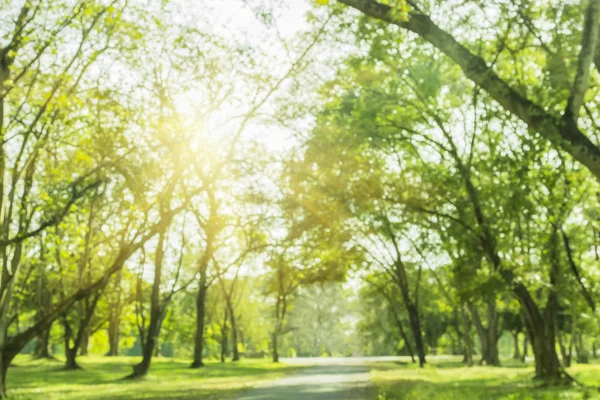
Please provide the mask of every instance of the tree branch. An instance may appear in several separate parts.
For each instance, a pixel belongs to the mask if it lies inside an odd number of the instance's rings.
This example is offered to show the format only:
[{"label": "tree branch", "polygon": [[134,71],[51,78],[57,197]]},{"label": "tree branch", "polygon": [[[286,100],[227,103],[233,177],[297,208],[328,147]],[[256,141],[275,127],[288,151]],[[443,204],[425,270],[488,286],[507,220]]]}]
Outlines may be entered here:
[{"label": "tree branch", "polygon": [[509,85],[492,70],[482,58],[474,54],[461,44],[451,35],[439,27],[426,15],[413,11],[409,12],[407,18],[397,12],[391,7],[373,0],[338,0],[342,3],[360,11],[369,16],[398,26],[416,34],[441,51],[459,65],[467,78],[482,88],[506,110],[525,122],[531,129],[537,132],[557,146],[561,147],[591,171],[596,177],[600,178],[600,150],[577,126],[576,120],[569,115],[565,115],[560,119],[548,113],[541,107],[531,101]]},{"label": "tree branch", "polygon": [[595,56],[599,38],[598,36],[600,32],[598,20],[600,16],[600,0],[590,0],[586,12],[585,23],[580,53],[579,52],[577,71],[565,111],[565,115],[577,121],[580,108],[584,101],[584,97],[587,90],[589,82],[590,68]]},{"label": "tree branch", "polygon": [[582,290],[582,293],[586,301],[592,310],[595,312],[596,308],[595,303],[590,293],[585,286],[576,264],[573,257],[572,250],[570,245],[570,241],[565,231],[561,229],[562,237],[570,267],[580,286]]}]

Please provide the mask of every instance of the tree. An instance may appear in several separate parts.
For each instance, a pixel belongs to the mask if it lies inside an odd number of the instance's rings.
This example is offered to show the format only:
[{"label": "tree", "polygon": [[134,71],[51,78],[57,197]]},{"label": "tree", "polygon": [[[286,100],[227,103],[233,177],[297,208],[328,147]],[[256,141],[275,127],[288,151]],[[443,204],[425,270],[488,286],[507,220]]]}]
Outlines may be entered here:
[{"label": "tree", "polygon": [[[396,2],[389,5],[373,0],[340,0],[340,2],[361,12],[368,16],[394,25],[413,33],[436,48],[460,67],[467,78],[486,92],[510,114],[524,122],[533,132],[537,132],[550,141],[555,147],[563,149],[591,171],[596,177],[600,177],[600,148],[590,140],[578,126],[578,122],[590,79],[590,68],[595,61],[599,33],[598,22],[600,6],[594,2],[590,2],[585,11],[585,24],[582,34],[577,66],[572,71],[566,70],[563,63],[554,70],[548,71],[557,77],[549,81],[558,85],[545,90],[549,92],[558,92],[564,96],[566,82],[570,77],[574,76],[570,90],[566,90],[567,96],[562,98],[562,102],[567,101],[560,117],[548,110],[538,102],[543,99],[535,97],[528,97],[528,93],[516,85],[510,78],[514,71],[506,70],[504,74],[498,73],[494,66],[501,57],[506,57],[512,51],[511,47],[501,44],[514,39],[520,30],[527,34],[521,41],[517,40],[517,51],[523,51],[527,44],[531,43],[539,53],[557,56],[540,37],[540,33],[532,24],[533,16],[519,10],[516,4],[498,9],[499,16],[507,16],[511,11],[522,17],[517,30],[508,25],[512,29],[505,31],[506,20],[501,18],[495,28],[498,36],[495,48],[486,49],[486,55],[491,53],[494,63],[490,64],[468,44],[462,44],[448,31],[454,28],[453,23],[446,29],[440,28],[416,2]],[[561,41],[555,30],[550,43]],[[430,8],[439,12],[442,5],[434,3]],[[551,109],[555,110],[560,107],[554,102]],[[471,31],[478,32],[475,26]],[[545,98],[546,102],[555,100]]]}]

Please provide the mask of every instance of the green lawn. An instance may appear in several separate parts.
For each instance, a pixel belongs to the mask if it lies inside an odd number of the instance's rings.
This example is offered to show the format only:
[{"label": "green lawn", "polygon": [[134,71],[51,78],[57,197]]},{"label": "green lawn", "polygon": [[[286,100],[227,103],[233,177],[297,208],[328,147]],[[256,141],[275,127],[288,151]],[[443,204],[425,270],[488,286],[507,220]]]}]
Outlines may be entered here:
[{"label": "green lawn", "polygon": [[416,399],[444,399],[545,399],[600,399],[600,364],[582,365],[575,365],[568,371],[576,380],[586,386],[563,388],[541,388],[533,379],[533,367],[531,363],[525,365],[511,360],[504,360],[503,367],[498,368],[481,366],[467,368],[462,365],[459,358],[441,358],[430,357],[428,366],[422,370],[409,363],[381,363],[373,364],[371,374],[378,400]]},{"label": "green lawn", "polygon": [[197,370],[189,369],[190,360],[161,358],[153,360],[150,376],[140,381],[124,380],[120,379],[132,372],[131,365],[140,360],[132,357],[82,357],[78,360],[84,369],[80,371],[67,371],[61,370],[63,364],[58,361],[32,361],[29,356],[19,356],[14,362],[15,366],[10,368],[7,379],[9,396],[14,399],[186,399],[225,399],[234,393],[266,379],[274,379],[299,368],[280,364],[274,364],[266,360],[245,360],[238,363],[208,363],[206,367]]}]

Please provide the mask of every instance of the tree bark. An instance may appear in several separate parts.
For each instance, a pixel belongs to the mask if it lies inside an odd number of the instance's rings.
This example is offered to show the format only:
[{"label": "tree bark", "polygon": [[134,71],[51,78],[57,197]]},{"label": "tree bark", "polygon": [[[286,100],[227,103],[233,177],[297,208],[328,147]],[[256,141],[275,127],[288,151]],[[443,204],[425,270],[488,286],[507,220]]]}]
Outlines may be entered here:
[{"label": "tree bark", "polygon": [[87,356],[89,353],[89,348],[88,350],[89,344],[90,335],[89,330],[89,326],[84,329],[84,331],[81,340],[79,356]]},{"label": "tree bark", "polygon": [[140,378],[146,376],[149,371],[155,347],[157,344],[159,334],[164,315],[163,309],[160,298],[160,289],[162,278],[162,268],[164,256],[164,252],[166,232],[168,224],[164,224],[160,229],[158,242],[156,248],[154,260],[154,276],[150,300],[150,322],[145,337],[142,341],[143,345],[142,354],[143,357],[141,362],[133,367],[133,372],[128,378]]},{"label": "tree bark", "polygon": [[279,361],[278,342],[278,334],[274,333],[272,335],[272,349],[273,351],[272,360],[274,363],[278,363]]},{"label": "tree bark", "polygon": [[229,312],[231,327],[231,335],[232,357],[232,361],[235,362],[240,360],[238,345],[238,340],[237,323],[235,314],[230,300],[228,303]]},{"label": "tree bark", "polygon": [[77,370],[81,369],[81,368],[77,362],[77,353],[78,347],[73,347],[75,348],[66,348],[65,353],[66,358],[65,369],[68,370]]},{"label": "tree bark", "polygon": [[226,357],[228,352],[228,317],[229,311],[228,313],[228,308],[226,305],[225,313],[223,321],[223,324],[221,328],[221,351],[220,360],[222,364],[226,361]]},{"label": "tree bark", "polygon": [[425,350],[420,323],[419,313],[417,307],[411,303],[406,306],[408,312],[410,325],[414,340],[415,340],[415,346],[417,354],[419,361],[419,366],[423,368],[426,362],[425,354]]},{"label": "tree bark", "polygon": [[204,333],[206,309],[206,296],[208,288],[208,285],[205,271],[201,272],[200,281],[196,299],[196,328],[194,352],[194,359],[191,368],[199,368],[203,366]]},{"label": "tree bark", "polygon": [[8,398],[7,394],[6,379],[7,372],[11,362],[17,354],[17,352],[8,350],[0,350],[0,399],[4,399]]},{"label": "tree bark", "polygon": [[496,308],[495,299],[493,298],[488,301],[488,325],[486,328],[482,322],[476,307],[472,304],[469,304],[469,308],[481,343],[481,357],[480,364],[484,364],[494,366],[500,366],[498,347],[498,336],[497,332],[498,316]]},{"label": "tree bark", "polygon": [[556,350],[556,335],[554,327],[555,307],[557,300],[556,293],[552,292],[549,299],[543,318],[537,306],[529,293],[522,283],[515,283],[514,290],[521,304],[525,319],[525,325],[528,332],[531,345],[535,360],[535,368],[536,378],[544,381],[550,385],[558,385],[572,383],[572,378],[568,375],[560,364]]},{"label": "tree bark", "polygon": [[50,347],[50,338],[51,326],[39,332],[41,333],[36,337],[36,341],[33,356],[36,359],[43,359],[41,358],[49,359],[53,358],[50,352],[49,345]]},{"label": "tree bark", "polygon": [[122,289],[121,282],[122,276],[120,270],[116,275],[115,280],[116,294],[116,298],[110,305],[108,322],[109,324],[107,330],[108,336],[109,350],[105,356],[119,356],[120,327],[120,323],[122,307],[121,302],[121,293]]},{"label": "tree bark", "polygon": [[528,355],[528,337],[527,333],[524,334],[523,343],[523,350],[521,358],[521,362],[525,363]]},{"label": "tree bark", "polygon": [[[418,306],[410,297],[408,283],[408,281],[404,264],[400,258],[399,250],[397,248],[397,258],[394,271],[396,278],[396,284],[398,285],[409,319],[409,323],[412,335],[415,342],[415,348],[419,361],[419,365],[422,369],[426,362],[425,349],[419,315]],[[389,228],[389,233],[390,237],[396,246],[394,233]]]},{"label": "tree bark", "polygon": [[414,352],[413,348],[405,331],[400,317],[397,312],[393,301],[391,297],[385,291],[381,291],[387,299],[399,332],[403,340],[411,358],[411,362],[415,364],[415,359]]},{"label": "tree bark", "polygon": [[514,331],[512,332],[513,340],[513,354],[512,358],[516,360],[522,359],[521,358],[521,354],[519,344],[519,340],[518,336],[519,332],[518,331]]},{"label": "tree bark", "polygon": [[557,336],[559,347],[561,353],[561,357],[562,363],[565,368],[567,368],[571,366],[571,357],[572,353],[570,347],[568,352],[564,342],[563,336],[559,330],[557,330]]},{"label": "tree bark", "polygon": [[117,314],[115,312],[113,316],[112,312],[109,318],[108,335],[109,350],[106,356],[119,356],[119,343],[120,337],[119,328],[120,316]]},{"label": "tree bark", "polygon": [[589,362],[589,355],[584,343],[583,336],[582,332],[579,332],[575,335],[577,335],[576,345],[577,355],[577,363],[586,364],[590,363]]},{"label": "tree bark", "polygon": [[148,327],[147,334],[142,347],[142,361],[133,367],[133,373],[127,378],[140,378],[146,376],[149,371],[157,342],[158,335],[160,330],[161,312],[160,308],[156,307],[155,309],[151,310],[150,323]]},{"label": "tree bark", "polygon": [[465,306],[461,307],[462,314],[464,335],[464,362],[469,366],[473,366],[473,344],[471,334],[471,326]]}]

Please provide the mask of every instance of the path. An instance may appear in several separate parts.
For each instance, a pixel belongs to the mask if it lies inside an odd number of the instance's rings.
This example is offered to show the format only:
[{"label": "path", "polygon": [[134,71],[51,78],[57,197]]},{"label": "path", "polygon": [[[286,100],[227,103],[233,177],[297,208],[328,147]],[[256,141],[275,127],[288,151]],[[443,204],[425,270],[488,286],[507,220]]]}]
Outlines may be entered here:
[{"label": "path", "polygon": [[296,374],[276,380],[268,382],[250,390],[236,399],[238,400],[371,400],[369,368],[366,363],[372,361],[379,361],[374,358],[312,358],[310,359],[284,359],[283,362],[298,365],[306,365],[307,368]]}]

